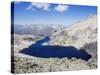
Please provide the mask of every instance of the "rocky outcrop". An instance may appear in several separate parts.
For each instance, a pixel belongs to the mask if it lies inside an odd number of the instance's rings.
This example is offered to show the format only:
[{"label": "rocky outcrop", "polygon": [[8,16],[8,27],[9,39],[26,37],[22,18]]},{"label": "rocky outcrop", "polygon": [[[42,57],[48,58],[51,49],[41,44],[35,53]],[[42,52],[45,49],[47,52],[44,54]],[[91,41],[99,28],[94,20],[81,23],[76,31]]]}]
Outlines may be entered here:
[{"label": "rocky outcrop", "polygon": [[94,55],[92,56],[96,55],[97,50],[96,45],[97,47],[96,41],[97,43],[97,16],[95,15],[88,17],[88,19],[86,19],[75,24],[73,24],[73,25],[62,30],[53,34],[51,37],[51,41],[49,43],[52,45],[56,45],[69,46],[73,46],[79,49],[81,49],[81,48],[86,50],[89,54]]},{"label": "rocky outcrop", "polygon": [[97,68],[97,62],[96,62],[92,60],[86,61],[79,59],[74,58],[68,59],[67,57],[63,58],[59,59],[61,58],[47,58],[49,59],[42,58],[32,57],[25,55],[21,55],[23,56],[18,57],[20,56],[15,57],[14,64],[15,64],[14,71],[16,73],[25,73],[40,72],[50,72],[61,71],[76,70],[84,70],[93,69]]}]

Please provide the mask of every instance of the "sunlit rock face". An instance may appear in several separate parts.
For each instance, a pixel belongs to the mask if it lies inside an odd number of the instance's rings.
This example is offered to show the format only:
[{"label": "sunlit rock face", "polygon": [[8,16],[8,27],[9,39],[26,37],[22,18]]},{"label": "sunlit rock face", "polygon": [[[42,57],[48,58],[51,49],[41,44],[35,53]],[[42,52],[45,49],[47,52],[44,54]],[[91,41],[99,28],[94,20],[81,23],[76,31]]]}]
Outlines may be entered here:
[{"label": "sunlit rock face", "polygon": [[[56,45],[69,46],[73,46],[79,49],[82,49],[80,48],[84,49],[89,53],[94,56],[96,55],[97,43],[96,44],[97,40],[97,16],[95,15],[93,15],[91,16],[86,19],[74,24],[73,25],[62,30],[55,33],[51,36],[51,41],[49,43],[52,45]],[[90,48],[91,50],[90,46],[95,48],[91,49],[93,50],[91,52]],[[87,45],[85,44],[88,44],[89,48],[85,46]],[[96,53],[95,54],[95,55],[92,54]]]}]

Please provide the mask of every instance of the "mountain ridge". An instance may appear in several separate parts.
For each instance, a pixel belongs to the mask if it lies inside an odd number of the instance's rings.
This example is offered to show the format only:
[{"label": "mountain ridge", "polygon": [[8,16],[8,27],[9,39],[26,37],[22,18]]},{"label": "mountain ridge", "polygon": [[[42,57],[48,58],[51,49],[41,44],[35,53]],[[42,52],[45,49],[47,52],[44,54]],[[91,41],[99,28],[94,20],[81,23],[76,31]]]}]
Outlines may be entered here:
[{"label": "mountain ridge", "polygon": [[[49,43],[52,45],[56,45],[69,46],[73,46],[79,49],[81,48],[86,49],[82,47],[86,44],[89,44],[93,42],[97,42],[97,16],[95,15],[92,16],[91,16],[84,20],[74,24],[68,27],[63,29],[60,31],[54,33],[51,37],[51,39]],[[95,54],[92,53],[94,56],[96,53]]]},{"label": "mountain ridge", "polygon": [[14,25],[14,33],[21,34],[38,34],[36,35],[40,34],[39,35],[47,36],[53,34],[55,32],[64,28],[65,27],[61,25],[57,25],[49,24],[51,25],[39,24],[34,24],[30,25]]}]

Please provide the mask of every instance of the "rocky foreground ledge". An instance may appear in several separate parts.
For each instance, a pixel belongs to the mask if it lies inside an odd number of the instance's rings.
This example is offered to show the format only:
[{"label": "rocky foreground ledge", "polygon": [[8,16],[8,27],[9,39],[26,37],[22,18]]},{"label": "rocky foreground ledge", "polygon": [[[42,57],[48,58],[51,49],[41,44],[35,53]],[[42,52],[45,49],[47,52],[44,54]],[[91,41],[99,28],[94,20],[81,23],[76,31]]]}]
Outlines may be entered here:
[{"label": "rocky foreground ledge", "polygon": [[62,71],[77,70],[82,70],[95,69],[97,68],[97,64],[96,57],[94,57],[87,61],[79,59],[74,58],[68,59],[67,57],[63,58],[47,58],[49,59],[36,57],[31,56],[33,57],[26,55],[22,54],[18,54],[20,55],[18,56],[19,55],[15,56],[14,63],[14,73],[30,73],[34,72],[32,73],[41,72],[49,72]]}]

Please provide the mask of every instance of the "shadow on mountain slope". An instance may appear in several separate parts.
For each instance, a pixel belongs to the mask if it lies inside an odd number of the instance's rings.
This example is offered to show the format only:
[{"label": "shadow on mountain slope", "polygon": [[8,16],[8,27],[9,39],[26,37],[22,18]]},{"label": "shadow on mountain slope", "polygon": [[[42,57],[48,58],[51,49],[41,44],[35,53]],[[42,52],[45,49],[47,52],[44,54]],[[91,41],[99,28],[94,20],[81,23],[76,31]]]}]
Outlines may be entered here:
[{"label": "shadow on mountain slope", "polygon": [[97,42],[95,41],[96,42],[87,43],[80,49],[85,49],[86,52],[90,54],[94,57],[95,56],[97,56]]}]

